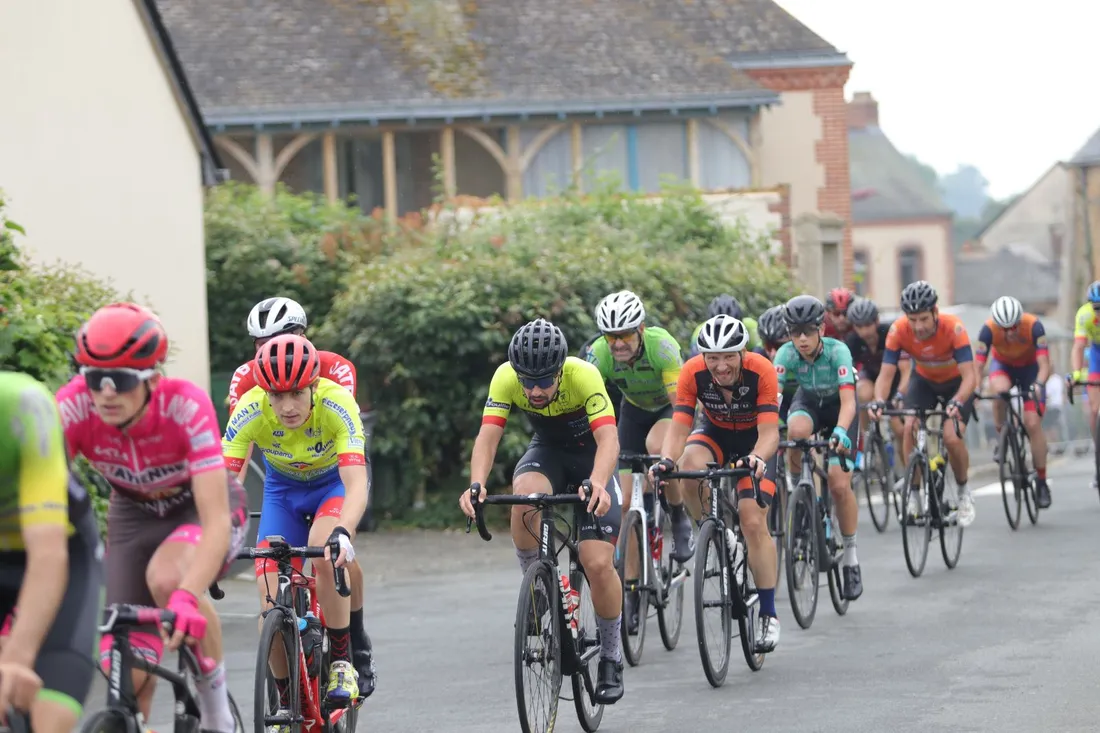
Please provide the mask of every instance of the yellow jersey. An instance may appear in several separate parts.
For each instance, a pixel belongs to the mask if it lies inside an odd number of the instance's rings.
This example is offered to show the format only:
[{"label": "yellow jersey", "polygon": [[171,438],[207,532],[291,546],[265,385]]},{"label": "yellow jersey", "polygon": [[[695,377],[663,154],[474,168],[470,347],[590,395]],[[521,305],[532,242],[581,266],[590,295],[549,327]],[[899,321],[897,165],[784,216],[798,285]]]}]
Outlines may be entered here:
[{"label": "yellow jersey", "polygon": [[305,423],[294,430],[283,426],[270,404],[267,393],[257,385],[242,396],[231,416],[222,441],[222,451],[229,469],[237,473],[243,466],[251,443],[260,449],[270,469],[289,479],[302,482],[312,481],[336,471],[340,466],[365,465],[365,435],[355,398],[346,388],[330,380],[321,378],[314,389],[312,411]]},{"label": "yellow jersey", "polygon": [[1074,334],[1075,340],[1085,340],[1092,344],[1100,344],[1100,314],[1097,314],[1090,303],[1086,303],[1078,309],[1075,318],[1075,325]]},{"label": "yellow jersey", "polygon": [[77,510],[76,503],[84,504],[86,497],[70,496],[69,469],[60,414],[52,394],[47,387],[29,375],[15,372],[0,372],[0,551],[24,551],[25,547],[22,533],[25,528],[44,525],[65,527],[68,536],[74,533],[69,510]]}]

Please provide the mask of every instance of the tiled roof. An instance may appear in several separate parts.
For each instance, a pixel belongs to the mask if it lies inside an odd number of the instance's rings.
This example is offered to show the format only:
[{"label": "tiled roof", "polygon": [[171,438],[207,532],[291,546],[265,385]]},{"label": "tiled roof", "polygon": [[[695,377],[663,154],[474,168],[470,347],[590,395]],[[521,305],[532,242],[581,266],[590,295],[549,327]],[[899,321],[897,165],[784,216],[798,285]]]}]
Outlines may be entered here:
[{"label": "tiled roof", "polygon": [[936,189],[923,178],[918,167],[894,147],[880,128],[874,125],[849,131],[849,150],[851,185],[853,193],[852,216],[855,224],[894,219],[928,218],[949,216],[951,212]]},{"label": "tiled roof", "polygon": [[733,66],[738,59],[787,58],[808,54],[843,55],[769,0],[439,0],[430,3],[417,0],[156,0],[208,122],[230,124],[250,118],[291,121],[311,116],[370,115],[402,118],[436,112],[458,117],[543,111],[549,114],[585,110],[627,102],[729,108],[774,101],[776,97]]},{"label": "tiled roof", "polygon": [[1035,304],[1057,302],[1059,298],[1059,264],[1044,265],[1005,249],[997,251],[985,257],[965,258],[956,258],[955,269],[955,300],[959,303],[990,305],[1000,296],[1009,295],[1017,297],[1025,307]]}]

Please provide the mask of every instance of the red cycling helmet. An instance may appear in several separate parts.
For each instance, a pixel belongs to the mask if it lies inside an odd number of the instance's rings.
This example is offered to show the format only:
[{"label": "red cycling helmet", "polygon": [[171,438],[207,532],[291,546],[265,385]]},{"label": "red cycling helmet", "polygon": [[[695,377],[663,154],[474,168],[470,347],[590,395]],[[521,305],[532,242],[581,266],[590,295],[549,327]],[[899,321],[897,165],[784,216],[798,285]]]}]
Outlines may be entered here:
[{"label": "red cycling helmet", "polygon": [[829,311],[845,313],[853,301],[853,293],[845,288],[836,288],[829,291],[826,300],[826,306]]},{"label": "red cycling helmet", "polygon": [[256,374],[256,382],[265,392],[288,392],[307,389],[320,379],[320,361],[317,350],[310,341],[303,336],[287,334],[272,338],[261,347],[255,359],[257,367]]},{"label": "red cycling helmet", "polygon": [[75,360],[79,365],[95,368],[127,368],[139,370],[151,369],[162,363],[166,358],[169,344],[167,335],[158,317],[150,310],[132,303],[114,303],[103,307],[96,311],[77,333]]}]

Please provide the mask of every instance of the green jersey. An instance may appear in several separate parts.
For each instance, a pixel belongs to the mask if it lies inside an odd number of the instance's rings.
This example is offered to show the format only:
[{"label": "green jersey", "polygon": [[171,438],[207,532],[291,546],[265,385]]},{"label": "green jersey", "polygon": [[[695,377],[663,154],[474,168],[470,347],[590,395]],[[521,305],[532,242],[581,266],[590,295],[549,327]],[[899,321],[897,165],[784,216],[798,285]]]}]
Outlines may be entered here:
[{"label": "green jersey", "polygon": [[615,385],[623,395],[624,399],[639,408],[651,412],[659,411],[670,404],[669,394],[674,394],[683,362],[679,344],[665,329],[658,327],[646,327],[643,333],[640,355],[631,363],[621,363],[614,360],[606,338],[600,337],[594,341],[586,356],[588,361],[598,368],[605,381]]},{"label": "green jersey", "polygon": [[[745,318],[740,320],[742,321],[749,333],[749,340],[746,348],[750,351],[758,350],[762,345],[758,335],[758,325],[756,320],[751,318]],[[699,324],[693,332],[691,336],[690,347],[689,351],[691,356],[698,355],[697,340],[698,336],[705,322]]]},{"label": "green jersey", "polygon": [[823,337],[822,346],[817,356],[812,362],[806,360],[800,355],[792,342],[785,343],[776,353],[774,361],[780,391],[784,391],[789,383],[794,382],[805,393],[823,403],[838,400],[841,387],[855,387],[855,376],[851,353],[846,344],[834,338]]}]

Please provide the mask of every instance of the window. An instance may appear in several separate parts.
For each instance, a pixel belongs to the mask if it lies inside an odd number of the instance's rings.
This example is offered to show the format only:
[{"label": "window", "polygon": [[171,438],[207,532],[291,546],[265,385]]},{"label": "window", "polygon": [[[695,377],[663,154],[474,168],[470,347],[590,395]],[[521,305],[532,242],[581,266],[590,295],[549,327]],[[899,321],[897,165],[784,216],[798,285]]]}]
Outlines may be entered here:
[{"label": "window", "polygon": [[923,254],[920,248],[915,246],[905,246],[898,252],[899,282],[899,287],[902,288],[915,281],[923,279]]},{"label": "window", "polygon": [[870,273],[870,259],[868,253],[864,250],[855,250],[853,254],[854,286],[856,295],[863,297],[870,297],[870,285],[869,281]]}]

